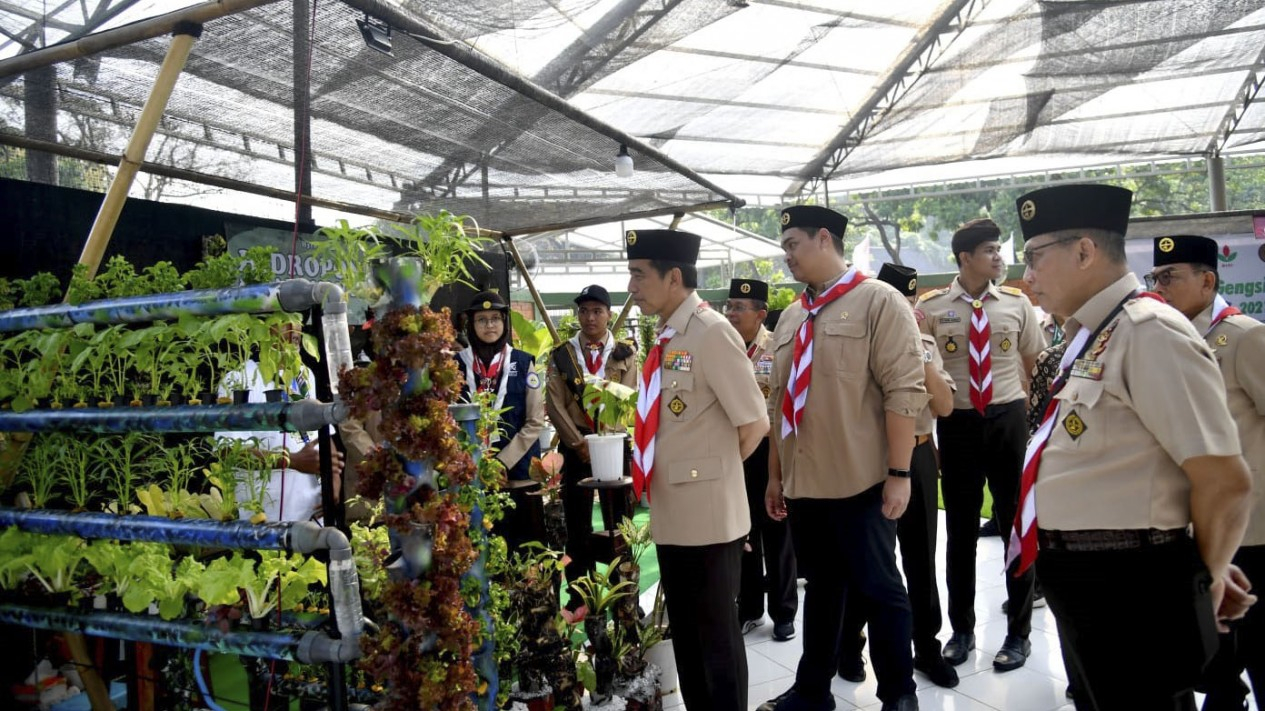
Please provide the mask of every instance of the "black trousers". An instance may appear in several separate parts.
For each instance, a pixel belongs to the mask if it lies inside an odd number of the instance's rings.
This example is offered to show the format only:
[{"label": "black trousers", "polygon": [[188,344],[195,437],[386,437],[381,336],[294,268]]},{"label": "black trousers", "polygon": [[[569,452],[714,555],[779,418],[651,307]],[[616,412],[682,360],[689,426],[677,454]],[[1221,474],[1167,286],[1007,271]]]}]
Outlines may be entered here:
[{"label": "black trousers", "polygon": [[767,593],[769,615],[775,624],[793,622],[798,610],[797,574],[794,553],[786,521],[775,521],[768,516],[764,503],[764,496],[768,482],[768,455],[769,441],[766,437],[744,463],[744,472],[752,529],[747,542],[752,550],[743,552],[739,604],[739,619],[743,621],[761,618],[765,611],[765,596]]},{"label": "black trousers", "polygon": [[[942,625],[942,615],[935,573],[935,558],[938,523],[938,502],[937,491],[938,469],[933,444],[929,440],[915,447],[911,462],[911,497],[906,511],[897,522],[897,534],[912,613],[912,634],[915,657],[935,657],[941,654],[941,645],[937,637]],[[842,658],[859,657],[862,648],[861,631],[870,618],[872,604],[855,591],[850,589],[844,610],[843,625],[838,652]]]},{"label": "black trousers", "polygon": [[[575,450],[560,444],[559,449],[564,458],[561,494],[566,525],[567,538],[565,552],[572,560],[563,570],[569,584],[593,571],[596,566],[591,546],[594,493],[592,489],[586,489],[578,486],[578,482],[591,475],[591,466],[583,461]],[[574,609],[581,604],[579,596],[572,588],[567,607]]]},{"label": "black trousers", "polygon": [[736,602],[739,584],[743,538],[728,543],[700,546],[658,545],[657,550],[682,698],[688,711],[747,711],[748,675],[745,649],[739,625]]},{"label": "black trousers", "polygon": [[[1036,563],[1047,601],[1056,618],[1064,660],[1078,711],[1194,711],[1193,689],[1217,641],[1208,586],[1210,579],[1192,540],[1186,539],[1172,544],[1125,551],[1073,552],[1041,549]],[[1133,599],[1139,593],[1146,600]]]},{"label": "black trousers", "polygon": [[895,562],[896,523],[882,516],[882,483],[853,497],[842,499],[787,499],[788,518],[800,573],[807,579],[804,604],[803,652],[797,669],[795,686],[799,694],[813,701],[827,698],[837,667],[838,643],[848,591],[854,590],[874,605],[869,619],[871,627],[871,654],[878,682],[877,696],[885,702],[896,702],[902,695],[915,693],[911,648],[912,623],[909,599]]},{"label": "black trousers", "polygon": [[[972,409],[955,409],[949,416],[936,421],[941,459],[941,486],[946,510],[948,615],[953,632],[973,634],[976,620],[975,611],[976,555],[984,484],[988,485],[993,498],[995,515],[1004,546],[1008,546],[1016,510],[1024,456],[1028,435],[1024,400],[989,406],[984,416]],[[1031,569],[1019,578],[1006,574],[1008,602],[1008,634],[1027,639],[1031,630],[1034,578]]]},{"label": "black trousers", "polygon": [[[1265,608],[1259,603],[1250,608],[1244,619],[1230,623],[1231,633],[1221,635],[1218,651],[1206,670],[1204,684],[1207,695],[1203,707],[1204,711],[1219,711],[1223,709],[1242,709],[1248,690],[1240,678],[1245,669],[1248,673],[1258,709],[1265,709]],[[1234,558],[1234,563],[1242,569],[1252,583],[1255,591],[1265,590],[1265,545],[1241,547]]]}]

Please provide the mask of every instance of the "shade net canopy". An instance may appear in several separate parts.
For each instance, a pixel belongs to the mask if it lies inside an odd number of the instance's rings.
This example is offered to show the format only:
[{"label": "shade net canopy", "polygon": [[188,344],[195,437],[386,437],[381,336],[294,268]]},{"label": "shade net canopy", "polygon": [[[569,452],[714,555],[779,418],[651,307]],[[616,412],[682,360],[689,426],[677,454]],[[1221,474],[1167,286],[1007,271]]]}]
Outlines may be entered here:
[{"label": "shade net canopy", "polygon": [[[721,200],[730,192],[752,200],[794,201],[822,188],[849,190],[1110,163],[1265,150],[1265,112],[1256,96],[1265,77],[1265,5],[1259,0],[1149,0],[1141,3],[1062,0],[535,0],[317,0],[311,79],[314,195],[389,210],[468,212],[488,227],[522,233],[566,223]],[[293,190],[293,3],[282,1],[208,23],[171,101],[161,132],[179,147],[168,158],[152,150],[148,160],[178,163],[196,146],[192,169]],[[56,67],[59,139],[119,153],[169,41],[161,37]],[[377,6],[411,17],[696,172],[693,178],[633,149],[635,176],[617,179],[611,167],[619,142],[515,92],[395,29],[391,57],[368,48],[355,21]],[[182,0],[4,0],[0,5],[0,59],[22,52],[20,39],[48,44],[193,4]],[[24,78],[0,88],[6,131],[23,131]],[[94,26],[87,16],[101,7],[119,12]]]},{"label": "shade net canopy", "polygon": [[[481,227],[519,233],[544,227],[710,203],[732,198],[644,154],[636,154],[634,175],[621,179],[613,169],[620,142],[436,51],[399,30],[391,33],[391,55],[369,48],[356,21],[366,15],[337,0],[320,0],[307,6],[314,17],[311,68],[311,193],[316,197],[375,209],[409,213],[446,211],[473,216]],[[285,0],[207,22],[174,91],[146,160],[276,189],[295,189],[296,142],[294,126],[294,6]],[[57,140],[116,156],[122,153],[171,41],[167,35],[55,65]],[[22,44],[11,38],[43,34],[42,45],[75,38],[87,21],[80,2],[63,2],[42,15],[44,0],[0,2],[0,25],[9,37],[0,58],[15,55]],[[5,132],[38,133],[26,105],[31,74],[7,80],[0,89]],[[196,3],[101,1],[87,5],[120,10],[97,31]],[[474,13],[454,25],[458,38],[517,20],[505,15]],[[577,12],[594,3],[570,1],[548,6]],[[467,11],[482,5],[494,10],[494,3],[470,3]]]}]

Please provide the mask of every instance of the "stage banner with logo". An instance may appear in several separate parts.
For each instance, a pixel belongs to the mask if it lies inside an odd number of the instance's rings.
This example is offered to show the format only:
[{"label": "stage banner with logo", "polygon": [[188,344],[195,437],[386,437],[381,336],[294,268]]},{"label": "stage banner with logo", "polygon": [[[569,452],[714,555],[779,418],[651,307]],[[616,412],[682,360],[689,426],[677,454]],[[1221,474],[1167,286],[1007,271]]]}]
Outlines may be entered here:
[{"label": "stage banner with logo", "polygon": [[[1245,314],[1265,322],[1265,216],[1256,216],[1253,222],[1254,233],[1215,235],[1205,235],[1216,240],[1218,244],[1218,272],[1221,280],[1220,291],[1229,303],[1236,306]],[[1125,242],[1128,265],[1140,280],[1152,270],[1153,246],[1152,239],[1130,239]]]}]

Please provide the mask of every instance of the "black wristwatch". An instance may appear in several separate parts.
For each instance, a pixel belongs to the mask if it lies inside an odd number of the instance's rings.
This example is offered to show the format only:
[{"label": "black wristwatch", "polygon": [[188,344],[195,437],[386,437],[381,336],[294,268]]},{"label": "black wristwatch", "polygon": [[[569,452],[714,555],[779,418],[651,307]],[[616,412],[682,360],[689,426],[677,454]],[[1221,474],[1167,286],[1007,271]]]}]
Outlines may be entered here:
[{"label": "black wristwatch", "polygon": [[889,468],[887,473],[889,477],[906,478],[906,479],[910,477],[910,469],[905,469]]}]

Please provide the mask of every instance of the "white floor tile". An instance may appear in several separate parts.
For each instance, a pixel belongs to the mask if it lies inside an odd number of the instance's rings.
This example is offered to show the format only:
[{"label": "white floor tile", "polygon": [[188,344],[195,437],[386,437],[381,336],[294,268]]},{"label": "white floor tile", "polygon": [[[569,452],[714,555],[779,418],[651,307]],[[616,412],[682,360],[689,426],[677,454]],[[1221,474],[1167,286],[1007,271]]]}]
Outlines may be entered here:
[{"label": "white floor tile", "polygon": [[[1003,554],[1000,538],[981,538],[977,560],[976,629],[977,647],[957,669],[961,682],[954,690],[937,687],[919,673],[915,674],[920,706],[924,711],[1075,711],[1065,696],[1066,680],[1053,613],[1047,608],[1037,608],[1033,614],[1032,654],[1023,668],[1002,674],[992,669],[992,658],[1006,637],[1006,619],[1000,608],[1006,594],[1000,570]],[[749,679],[749,711],[754,711],[759,705],[789,689],[802,651],[801,637],[783,643],[772,641],[772,623],[765,617],[765,624],[745,636]],[[856,685],[835,677],[831,687],[839,711],[850,711],[857,708],[878,710],[881,705],[876,695],[877,685],[866,647],[865,653],[867,681]],[[937,560],[937,574],[945,620],[939,639],[946,642],[951,632],[947,617],[947,597],[944,575],[945,527],[941,511]],[[664,697],[664,709],[684,709],[679,693]],[[802,635],[802,581],[800,588],[800,614],[795,624]],[[1249,700],[1249,710],[1258,711],[1254,703]]]}]

